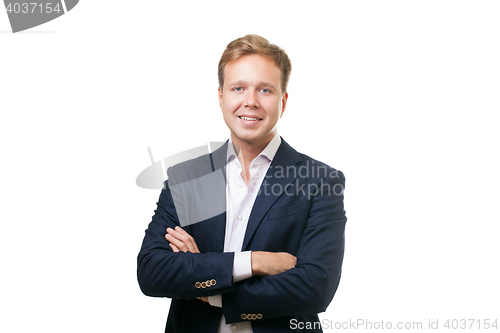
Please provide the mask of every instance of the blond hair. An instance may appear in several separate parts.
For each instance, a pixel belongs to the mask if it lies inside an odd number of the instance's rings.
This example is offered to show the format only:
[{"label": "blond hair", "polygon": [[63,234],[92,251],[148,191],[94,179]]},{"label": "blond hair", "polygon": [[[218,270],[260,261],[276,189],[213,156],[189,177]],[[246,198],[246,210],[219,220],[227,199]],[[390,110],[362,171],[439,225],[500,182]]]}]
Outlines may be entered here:
[{"label": "blond hair", "polygon": [[224,70],[227,63],[249,54],[260,54],[274,61],[274,62],[281,72],[281,89],[283,94],[287,91],[287,87],[291,72],[291,62],[285,51],[277,45],[269,43],[269,41],[261,36],[250,34],[230,42],[227,46],[219,62],[218,69],[218,74],[219,86],[222,90],[224,81]]}]

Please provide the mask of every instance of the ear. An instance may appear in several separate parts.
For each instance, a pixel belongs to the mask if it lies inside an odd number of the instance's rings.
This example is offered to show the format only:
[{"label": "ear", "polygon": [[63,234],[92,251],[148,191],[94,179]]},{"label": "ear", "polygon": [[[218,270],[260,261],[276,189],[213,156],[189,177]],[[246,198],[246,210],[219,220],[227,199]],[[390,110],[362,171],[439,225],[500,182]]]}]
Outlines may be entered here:
[{"label": "ear", "polygon": [[282,100],[282,108],[281,112],[280,117],[281,118],[285,110],[287,103],[288,98],[288,94],[287,92],[283,95]]},{"label": "ear", "polygon": [[222,109],[222,88],[220,87],[218,87],[218,94],[219,104]]}]

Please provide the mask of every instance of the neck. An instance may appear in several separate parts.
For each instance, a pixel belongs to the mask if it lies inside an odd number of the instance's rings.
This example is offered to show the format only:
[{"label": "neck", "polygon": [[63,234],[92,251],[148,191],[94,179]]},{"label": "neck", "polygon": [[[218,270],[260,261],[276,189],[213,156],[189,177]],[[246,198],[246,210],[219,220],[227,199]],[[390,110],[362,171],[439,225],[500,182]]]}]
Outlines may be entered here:
[{"label": "neck", "polygon": [[239,139],[232,134],[231,135],[235,150],[236,153],[240,162],[248,168],[251,162],[260,154],[273,138],[276,133],[271,134],[266,140],[257,143],[250,143]]}]

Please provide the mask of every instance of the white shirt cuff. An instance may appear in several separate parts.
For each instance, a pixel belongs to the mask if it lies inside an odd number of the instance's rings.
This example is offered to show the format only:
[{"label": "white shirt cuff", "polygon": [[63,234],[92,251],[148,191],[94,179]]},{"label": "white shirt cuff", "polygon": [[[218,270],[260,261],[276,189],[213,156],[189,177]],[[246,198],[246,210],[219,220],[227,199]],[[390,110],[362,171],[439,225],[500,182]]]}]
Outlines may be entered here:
[{"label": "white shirt cuff", "polygon": [[233,283],[235,283],[252,277],[251,255],[251,251],[245,251],[243,252],[236,252],[234,256],[233,273]]},{"label": "white shirt cuff", "polygon": [[[245,251],[243,252],[239,252],[235,253],[234,257],[233,272],[233,283],[235,283],[246,279],[252,277],[251,260],[251,251]],[[211,296],[208,297],[208,301],[211,306],[222,307],[222,294]]]},{"label": "white shirt cuff", "polygon": [[209,304],[212,306],[218,307],[222,307],[222,295],[220,294],[212,296],[210,296],[208,298]]}]

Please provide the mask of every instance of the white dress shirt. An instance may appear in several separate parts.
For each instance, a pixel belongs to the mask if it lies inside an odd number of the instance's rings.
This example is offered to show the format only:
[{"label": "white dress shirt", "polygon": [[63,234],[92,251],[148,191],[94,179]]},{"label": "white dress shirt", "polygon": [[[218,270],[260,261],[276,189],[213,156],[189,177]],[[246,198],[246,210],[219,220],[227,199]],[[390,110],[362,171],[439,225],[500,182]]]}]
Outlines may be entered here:
[{"label": "white dress shirt", "polygon": [[[248,222],[252,209],[261,185],[272,161],[281,143],[281,137],[276,133],[274,137],[264,149],[251,163],[249,168],[250,174],[250,179],[247,187],[241,175],[243,169],[240,161],[235,152],[231,139],[228,146],[226,172],[227,177],[226,194],[227,209],[224,248],[224,252],[234,252],[233,279],[234,283],[252,277],[251,260],[251,251],[247,251],[241,252]],[[218,331],[218,333],[231,333],[235,332],[246,333],[253,333],[251,322],[247,321],[238,323],[226,324],[224,316],[222,316]],[[222,295],[210,296],[209,301],[212,306],[222,306]]]}]

